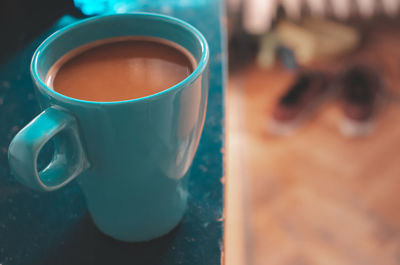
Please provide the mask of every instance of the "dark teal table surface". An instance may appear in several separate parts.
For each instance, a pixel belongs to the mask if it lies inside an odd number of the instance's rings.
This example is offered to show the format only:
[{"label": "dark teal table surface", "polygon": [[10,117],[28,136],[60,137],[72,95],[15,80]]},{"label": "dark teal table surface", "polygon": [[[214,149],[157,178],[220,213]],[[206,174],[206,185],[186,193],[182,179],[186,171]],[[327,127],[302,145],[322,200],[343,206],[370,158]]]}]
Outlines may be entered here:
[{"label": "dark teal table surface", "polygon": [[193,6],[164,8],[160,9],[148,7],[143,10],[165,13],[185,20],[197,27],[205,36],[209,43],[211,52],[210,71],[210,86],[209,101],[205,125],[199,148],[192,166],[189,186],[190,196],[187,212],[179,226],[166,236],[149,242],[132,244],[119,242],[103,235],[93,224],[88,214],[82,193],[76,183],[54,192],[45,193],[33,191],[19,184],[10,174],[7,158],[7,151],[10,140],[21,128],[41,111],[35,99],[33,87],[29,74],[29,63],[34,50],[44,38],[59,28],[76,20],[66,15],[23,48],[8,56],[0,65],[0,265],[20,264],[29,265],[97,264],[95,265],[142,264],[150,265],[189,264],[193,265],[202,264],[221,264],[223,249],[223,183],[224,97],[226,70],[226,55],[224,23],[224,9],[220,1],[204,0]]}]

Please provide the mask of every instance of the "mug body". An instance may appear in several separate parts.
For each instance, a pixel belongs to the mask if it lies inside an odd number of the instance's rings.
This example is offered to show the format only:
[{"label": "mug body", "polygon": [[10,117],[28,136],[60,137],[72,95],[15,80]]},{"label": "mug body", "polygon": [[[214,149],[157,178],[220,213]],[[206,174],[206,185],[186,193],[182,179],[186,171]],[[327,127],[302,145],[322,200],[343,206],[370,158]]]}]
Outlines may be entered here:
[{"label": "mug body", "polygon": [[[208,47],[204,38],[196,29],[184,22],[170,17],[147,13],[133,13],[94,17],[71,25],[55,33],[42,43],[35,53],[32,60],[31,71],[37,90],[37,96],[42,109],[53,107],[59,108],[75,117],[88,163],[88,168],[78,175],[77,179],[85,196],[89,211],[95,224],[105,233],[117,239],[127,241],[140,241],[153,239],[166,233],[178,224],[184,213],[188,197],[187,182],[191,164],[197,148],[203,127],[206,112],[208,92]],[[192,54],[197,63],[194,72],[175,86],[156,94],[141,98],[115,102],[96,102],[74,99],[58,93],[45,85],[45,77],[50,68],[61,56],[82,45],[99,40],[125,36],[143,36],[160,38],[179,44]],[[57,146],[57,134],[54,139]]]}]

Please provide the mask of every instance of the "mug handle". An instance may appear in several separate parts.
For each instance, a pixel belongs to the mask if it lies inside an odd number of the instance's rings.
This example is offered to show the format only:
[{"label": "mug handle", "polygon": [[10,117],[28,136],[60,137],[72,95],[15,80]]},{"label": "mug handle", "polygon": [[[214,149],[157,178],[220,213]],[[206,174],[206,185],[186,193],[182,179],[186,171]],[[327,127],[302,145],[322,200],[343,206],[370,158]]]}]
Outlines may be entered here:
[{"label": "mug handle", "polygon": [[[46,191],[50,191],[55,190],[64,186],[87,169],[89,165],[79,134],[77,121],[74,116],[65,111],[55,107],[49,107],[41,113],[20,131],[13,139],[9,147],[8,156],[10,167],[12,172],[18,181],[27,186],[37,190]],[[37,162],[38,156],[44,145],[51,139],[54,139],[54,153],[51,162],[42,170],[38,173],[37,166]]]}]

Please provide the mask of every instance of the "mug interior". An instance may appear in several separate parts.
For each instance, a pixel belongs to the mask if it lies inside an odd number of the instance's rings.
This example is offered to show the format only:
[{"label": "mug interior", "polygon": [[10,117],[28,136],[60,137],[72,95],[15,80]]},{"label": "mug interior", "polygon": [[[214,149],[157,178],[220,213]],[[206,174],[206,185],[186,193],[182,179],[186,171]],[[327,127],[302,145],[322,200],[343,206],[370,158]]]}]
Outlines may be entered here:
[{"label": "mug interior", "polygon": [[43,42],[36,51],[33,57],[31,67],[33,78],[48,90],[52,90],[45,85],[46,76],[51,67],[57,60],[70,51],[81,46],[92,42],[110,38],[136,36],[159,38],[171,41],[181,46],[191,53],[197,62],[197,66],[193,73],[180,83],[164,91],[167,91],[176,87],[183,82],[196,78],[203,70],[207,64],[208,56],[207,44],[203,36],[195,28],[184,22],[174,18],[162,15],[147,13],[132,13],[130,14],[120,14],[95,17],[80,21],[64,28],[56,32]]}]

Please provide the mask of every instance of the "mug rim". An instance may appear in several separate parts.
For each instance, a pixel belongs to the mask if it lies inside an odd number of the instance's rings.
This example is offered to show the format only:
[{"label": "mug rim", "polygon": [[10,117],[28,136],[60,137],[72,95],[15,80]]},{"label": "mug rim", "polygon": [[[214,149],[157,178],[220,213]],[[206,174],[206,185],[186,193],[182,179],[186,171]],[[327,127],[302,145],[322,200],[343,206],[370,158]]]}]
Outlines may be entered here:
[{"label": "mug rim", "polygon": [[[207,66],[209,58],[209,48],[206,40],[202,33],[193,26],[186,22],[177,18],[157,13],[143,12],[130,12],[132,13],[100,15],[77,21],[58,30],[45,39],[38,47],[34,53],[31,61],[30,70],[32,77],[38,84],[38,89],[55,98],[62,101],[71,101],[76,103],[91,104],[105,104],[110,105],[137,102],[154,99],[169,93],[173,91],[182,89],[183,87],[192,83],[202,74]],[[38,63],[40,59],[41,53],[51,45],[54,40],[59,37],[78,27],[101,20],[106,20],[112,17],[145,17],[179,25],[191,33],[197,40],[200,44],[201,48],[201,57],[197,66],[191,74],[176,84],[166,89],[156,93],[143,97],[117,101],[94,101],[79,99],[67,96],[52,89],[42,80],[39,74]]]}]

